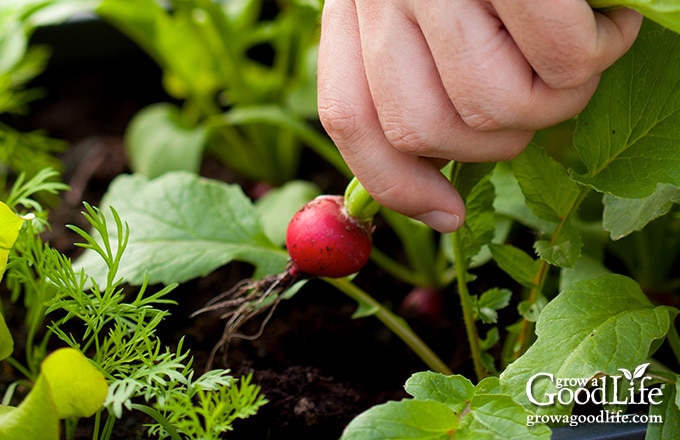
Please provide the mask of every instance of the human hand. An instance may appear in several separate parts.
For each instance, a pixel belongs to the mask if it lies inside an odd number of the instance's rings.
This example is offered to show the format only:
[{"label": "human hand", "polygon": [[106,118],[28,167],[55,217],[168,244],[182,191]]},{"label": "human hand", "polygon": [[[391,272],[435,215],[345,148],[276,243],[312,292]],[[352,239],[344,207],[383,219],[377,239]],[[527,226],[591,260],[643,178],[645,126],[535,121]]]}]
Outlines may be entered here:
[{"label": "human hand", "polygon": [[625,9],[594,12],[585,0],[429,0],[425,2],[413,0],[370,1],[326,0],[323,14],[318,70],[320,119],[355,175],[372,196],[382,205],[417,219],[442,232],[454,231],[463,223],[465,208],[461,197],[438,169],[449,160],[472,162],[508,160],[520,153],[529,142],[535,130],[553,125],[580,113],[594,93],[601,73],[628,50],[637,35],[642,19],[638,13]]}]

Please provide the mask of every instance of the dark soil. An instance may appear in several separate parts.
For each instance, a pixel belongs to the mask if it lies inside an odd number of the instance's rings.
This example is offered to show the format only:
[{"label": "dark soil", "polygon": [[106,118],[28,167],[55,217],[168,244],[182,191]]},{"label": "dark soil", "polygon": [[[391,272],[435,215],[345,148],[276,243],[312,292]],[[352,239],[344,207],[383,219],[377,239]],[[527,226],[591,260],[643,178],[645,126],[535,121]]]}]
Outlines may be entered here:
[{"label": "dark soil", "polygon": [[[426,369],[425,365],[378,321],[372,318],[352,319],[356,304],[323,282],[310,281],[292,300],[280,304],[261,336],[252,340],[238,339],[231,343],[226,360],[218,357],[215,367],[228,367],[237,375],[253,372],[253,382],[259,385],[269,401],[256,416],[238,423],[227,437],[233,439],[337,439],[344,426],[361,411],[386,400],[404,398],[403,384],[412,373]],[[51,211],[52,230],[44,236],[53,246],[75,258],[78,249],[72,245],[79,238],[65,228],[66,223],[87,226],[80,213],[83,199],[96,206],[109,183],[118,174],[128,172],[122,136],[131,117],[145,105],[167,99],[160,86],[160,73],[153,63],[137,51],[119,34],[96,26],[93,39],[74,38],[82,32],[62,34],[48,30],[37,35],[35,39],[55,45],[55,57],[48,71],[35,82],[47,92],[46,97],[33,105],[29,117],[10,122],[21,130],[45,129],[51,136],[68,141],[70,146],[63,154],[63,179],[73,187]],[[250,267],[232,263],[203,279],[197,279],[179,287],[171,295],[178,303],[160,331],[165,344],[176,344],[183,336],[195,359],[194,367],[201,373],[211,352],[221,335],[223,324],[217,316],[208,314],[193,319],[188,316],[215,296],[250,274]],[[414,315],[405,315],[411,325],[455,372],[469,373],[467,346],[454,291],[449,291],[443,319],[435,321]],[[370,264],[355,281],[382,302],[396,307],[408,292]],[[346,183],[326,173],[317,158],[307,157],[306,170],[326,191],[336,191]],[[143,417],[137,416],[117,422],[114,439],[144,438]],[[206,157],[202,174],[225,181],[241,183],[247,190],[256,184],[241,181],[220,164]],[[255,334],[261,322],[251,322],[245,330]],[[112,44],[113,49],[104,49],[96,40]],[[375,240],[389,244],[389,238],[378,235]],[[84,53],[71,53],[76,46]]]}]

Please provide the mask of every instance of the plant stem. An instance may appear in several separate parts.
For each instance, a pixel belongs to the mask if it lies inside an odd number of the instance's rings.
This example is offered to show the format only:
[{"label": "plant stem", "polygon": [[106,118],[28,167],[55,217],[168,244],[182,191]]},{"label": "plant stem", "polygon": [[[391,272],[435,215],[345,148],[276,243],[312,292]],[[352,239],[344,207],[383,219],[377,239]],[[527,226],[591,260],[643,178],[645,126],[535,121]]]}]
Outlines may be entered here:
[{"label": "plant stem", "polygon": [[462,251],[460,240],[460,233],[456,231],[451,234],[456,272],[456,279],[467,336],[475,373],[478,381],[488,376],[488,372],[484,366],[481,357],[482,354],[478,332],[476,327],[472,303],[467,284],[466,265],[462,262],[466,261]]},{"label": "plant stem", "polygon": [[350,216],[366,221],[370,221],[377,214],[381,207],[372,197],[355,176],[347,185],[344,196],[346,209]]},{"label": "plant stem", "polygon": [[[535,325],[535,323],[522,317],[522,326],[515,342],[515,349],[513,350],[509,360],[511,361],[516,359],[524,353],[529,347],[532,342],[532,337]],[[530,290],[527,299],[529,303],[533,304],[541,293],[543,289],[549,270],[550,264],[541,258],[539,268],[533,281],[533,286]],[[560,232],[564,225],[577,210],[589,193],[591,188],[583,187],[580,193],[575,199],[568,211],[562,218],[560,223],[556,227],[550,238],[550,243],[554,244]]]},{"label": "plant stem", "polygon": [[405,343],[433,371],[448,375],[453,374],[450,369],[413,331],[403,319],[393,313],[360,288],[346,278],[335,279],[322,277],[322,279],[362,305],[373,311],[372,314]]},{"label": "plant stem", "polygon": [[166,432],[172,440],[181,440],[181,438],[174,427],[170,423],[160,412],[153,408],[146,405],[136,404],[131,404],[132,408],[139,411],[144,413],[152,418],[161,425],[161,426]]}]

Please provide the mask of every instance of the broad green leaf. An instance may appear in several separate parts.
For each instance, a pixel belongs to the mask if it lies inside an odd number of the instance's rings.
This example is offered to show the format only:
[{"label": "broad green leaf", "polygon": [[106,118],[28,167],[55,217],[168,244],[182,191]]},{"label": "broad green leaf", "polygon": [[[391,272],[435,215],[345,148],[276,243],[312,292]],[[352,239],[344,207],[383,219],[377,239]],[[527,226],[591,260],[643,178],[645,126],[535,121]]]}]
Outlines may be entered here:
[{"label": "broad green leaf", "polygon": [[0,280],[1,280],[6,268],[9,252],[17,238],[24,220],[20,217],[16,215],[12,209],[4,203],[0,201]]},{"label": "broad green leaf", "polygon": [[496,196],[494,203],[494,208],[496,213],[510,218],[528,227],[547,233],[551,232],[555,227],[554,223],[539,218],[532,212],[527,203],[509,162],[499,162],[491,175],[491,180],[494,185]]},{"label": "broad green leaf", "polygon": [[284,245],[288,223],[295,213],[306,203],[321,193],[319,189],[314,183],[299,180],[288,182],[279,188],[275,188],[271,190],[257,201],[255,205],[266,234],[272,242],[278,245]]},{"label": "broad green leaf", "polygon": [[662,423],[648,423],[647,428],[646,439],[652,440],[657,439],[675,439],[680,438],[680,409],[677,404],[678,382],[674,385],[668,384],[663,385],[663,399],[660,405],[650,405],[649,412],[649,416],[661,416]]},{"label": "broad green leaf", "polygon": [[572,217],[568,217],[560,226],[560,228],[554,231],[550,239],[539,240],[535,242],[534,247],[538,255],[549,263],[556,266],[569,268],[573,267],[581,256],[581,251],[583,244],[581,236],[578,230],[573,227]]},{"label": "broad green leaf", "polygon": [[641,13],[646,17],[680,34],[680,4],[675,0],[588,0],[592,8],[626,7],[635,10]]},{"label": "broad green leaf", "polygon": [[5,321],[4,316],[0,312],[0,361],[10,356],[14,349],[14,342],[10,331]]},{"label": "broad green leaf", "polygon": [[[122,220],[128,224],[130,232],[129,241],[120,265],[118,275],[124,277],[127,283],[138,285],[143,282],[145,274],[149,276],[148,282],[170,284],[206,275],[221,266],[234,260],[247,262],[256,266],[256,277],[282,271],[287,263],[287,253],[267,238],[256,210],[239,186],[206,179],[187,172],[171,172],[151,181],[140,175],[124,175],[117,178],[111,185],[102,202],[102,206],[110,205],[115,208]],[[78,269],[82,268],[97,281],[105,280],[107,267],[94,251],[87,250],[75,265]],[[115,239],[115,222],[109,218],[110,238]],[[109,210],[103,209],[110,216]]]},{"label": "broad green leaf", "polygon": [[212,54],[205,38],[200,32],[208,28],[207,20],[202,21],[203,27],[191,15],[192,10],[188,8],[181,8],[172,14],[155,0],[104,0],[97,9],[97,13],[114,24],[150,54],[164,70],[164,74],[170,74],[176,81],[175,86],[167,88],[175,97],[184,98],[192,92],[204,97],[209,97],[218,90],[221,84],[217,72],[216,62],[221,60]]},{"label": "broad green leaf", "polygon": [[392,401],[373,407],[359,415],[348,424],[341,436],[341,440],[381,440],[390,439],[413,440],[452,440],[458,426],[458,418],[447,404],[432,400],[421,400],[405,399],[400,401]]},{"label": "broad green leaf", "polygon": [[535,215],[540,218],[555,223],[559,223],[563,221],[571,214],[582,191],[578,184],[571,179],[563,166],[548,156],[542,148],[532,143],[517,157],[511,162],[513,171],[525,197],[527,204]]},{"label": "broad green leaf", "polygon": [[482,293],[480,297],[476,301],[477,313],[482,322],[486,324],[496,323],[498,316],[497,310],[500,310],[508,305],[512,294],[511,290],[498,288],[491,288]]},{"label": "broad green leaf", "polygon": [[466,377],[458,375],[447,376],[431,372],[415,373],[407,382],[405,390],[415,398],[389,402],[371,408],[358,416],[347,427],[340,440],[356,439],[360,440],[411,439],[415,440],[488,439],[496,440],[509,438],[528,439],[550,439],[550,430],[545,426],[526,427],[527,417],[530,413],[507,395],[500,394],[497,378],[484,379],[476,388]]},{"label": "broad green leaf", "polygon": [[512,245],[490,244],[489,247],[494,259],[501,269],[516,281],[526,287],[530,287],[534,286],[535,281],[540,265],[540,261],[534,259],[524,251]]},{"label": "broad green leaf", "polygon": [[475,394],[470,402],[469,414],[464,417],[460,427],[455,436],[455,440],[500,439],[543,439],[548,440],[551,436],[551,431],[546,425],[536,425],[532,427],[527,427],[527,418],[531,414],[508,395],[498,394]]},{"label": "broad green leaf", "polygon": [[0,407],[0,437],[4,440],[21,440],[28,439],[55,440],[59,438],[59,419],[70,417],[90,417],[101,407],[107,394],[108,387],[104,377],[80,352],[70,348],[64,348],[55,351],[46,358],[41,365],[41,372],[32,390],[17,408]]},{"label": "broad green leaf", "polygon": [[[526,391],[527,384],[532,376],[538,373],[551,373],[557,378],[591,378],[598,374],[619,374],[619,368],[632,369],[645,362],[652,350],[653,342],[664,337],[676,312],[665,306],[654,307],[634,280],[620,275],[610,274],[576,283],[553,299],[543,310],[536,326],[537,340],[526,353],[508,367],[501,375],[501,389],[531,410],[564,413],[569,409],[558,405],[538,408],[529,401]],[[548,391],[556,392],[554,385],[549,380],[542,380],[534,384],[533,393],[540,398]]]},{"label": "broad green leaf", "polygon": [[454,184],[463,199],[467,200],[474,188],[484,180],[492,173],[496,165],[495,163],[462,163],[460,164],[456,164],[457,168],[456,174],[453,177]]},{"label": "broad green leaf", "polygon": [[603,226],[610,234],[612,240],[617,240],[643,228],[651,221],[669,212],[673,204],[680,203],[680,188],[672,185],[660,184],[652,194],[646,197],[637,199],[621,198],[605,194],[603,198],[604,207],[603,216]]},{"label": "broad green leaf", "polygon": [[129,125],[125,134],[126,147],[133,171],[140,173],[149,178],[154,178],[166,172],[183,170],[197,173],[200,167],[207,136],[207,130],[201,126],[188,126],[182,122],[179,109],[171,104],[162,103],[148,106],[135,115]]},{"label": "broad green leaf", "polygon": [[487,245],[493,240],[495,233],[495,216],[493,208],[494,192],[494,187],[490,180],[490,174],[486,174],[470,188],[465,200],[467,213],[465,222],[458,232],[460,235],[460,241],[462,245],[462,253],[467,260],[466,265],[479,253],[483,246]]},{"label": "broad green leaf", "polygon": [[460,415],[463,411],[474,394],[475,388],[471,381],[460,375],[454,375],[448,376],[430,371],[414,373],[407,381],[405,385],[406,392],[415,398],[421,400],[432,400],[443,403],[450,407],[456,415]]},{"label": "broad green leaf", "polygon": [[680,186],[680,74],[680,36],[647,22],[630,51],[611,68],[603,73],[600,85],[593,98],[579,116],[574,137],[574,143],[587,170],[584,174],[571,173],[575,178],[599,191],[625,198],[639,198],[648,196],[656,190],[659,182]]}]

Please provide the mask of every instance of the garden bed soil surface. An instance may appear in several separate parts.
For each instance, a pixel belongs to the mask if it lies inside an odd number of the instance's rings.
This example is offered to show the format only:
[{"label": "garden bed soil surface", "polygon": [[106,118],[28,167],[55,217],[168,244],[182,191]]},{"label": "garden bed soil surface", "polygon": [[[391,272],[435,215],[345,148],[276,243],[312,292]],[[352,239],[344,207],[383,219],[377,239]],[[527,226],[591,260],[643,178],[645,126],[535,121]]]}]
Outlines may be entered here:
[{"label": "garden bed soil surface", "polygon": [[[225,437],[232,439],[337,439],[345,426],[355,415],[376,404],[406,396],[402,386],[410,374],[427,368],[406,346],[374,318],[351,319],[357,304],[324,283],[312,280],[292,299],[281,303],[258,338],[233,340],[225,360],[218,355],[214,367],[229,367],[235,376],[253,372],[253,382],[259,385],[269,401],[253,418],[236,422],[235,429]],[[83,200],[97,206],[111,179],[129,171],[122,136],[131,117],[145,105],[167,99],[160,86],[160,72],[147,58],[134,54],[111,61],[95,58],[53,65],[35,83],[45,89],[46,97],[33,105],[29,116],[10,122],[21,130],[45,129],[50,136],[68,141],[70,147],[60,155],[64,162],[63,178],[72,188],[50,212],[52,229],[44,236],[53,246],[75,258],[79,249],[72,244],[80,239],[66,228],[66,224],[87,226],[81,214]],[[250,274],[250,267],[231,263],[203,279],[196,279],[177,288],[170,296],[177,302],[161,329],[161,337],[166,345],[174,346],[183,336],[195,359],[193,367],[202,373],[211,351],[222,335],[223,323],[216,314],[205,314],[195,318],[188,317],[209,300]],[[465,336],[455,291],[451,290],[446,293],[443,319],[434,320],[406,311],[402,314],[415,330],[455,372],[469,375],[470,367]],[[355,281],[380,301],[396,308],[408,292],[370,264]],[[325,168],[322,162],[310,155],[303,162],[303,177],[317,182],[325,192],[341,192],[346,182]],[[134,414],[116,423],[114,439],[146,438],[144,415]],[[257,187],[257,182],[243,182],[220,164],[206,157],[202,172],[206,176],[242,185],[247,192]],[[9,323],[19,328],[23,325],[16,306],[8,305],[16,311]],[[246,326],[246,333],[256,334],[261,323],[257,319]],[[379,227],[375,242],[389,246],[390,237],[382,236]],[[86,421],[82,421],[82,438],[91,438]],[[2,382],[8,384],[12,371],[2,371]],[[20,345],[15,353],[21,360]]]}]

